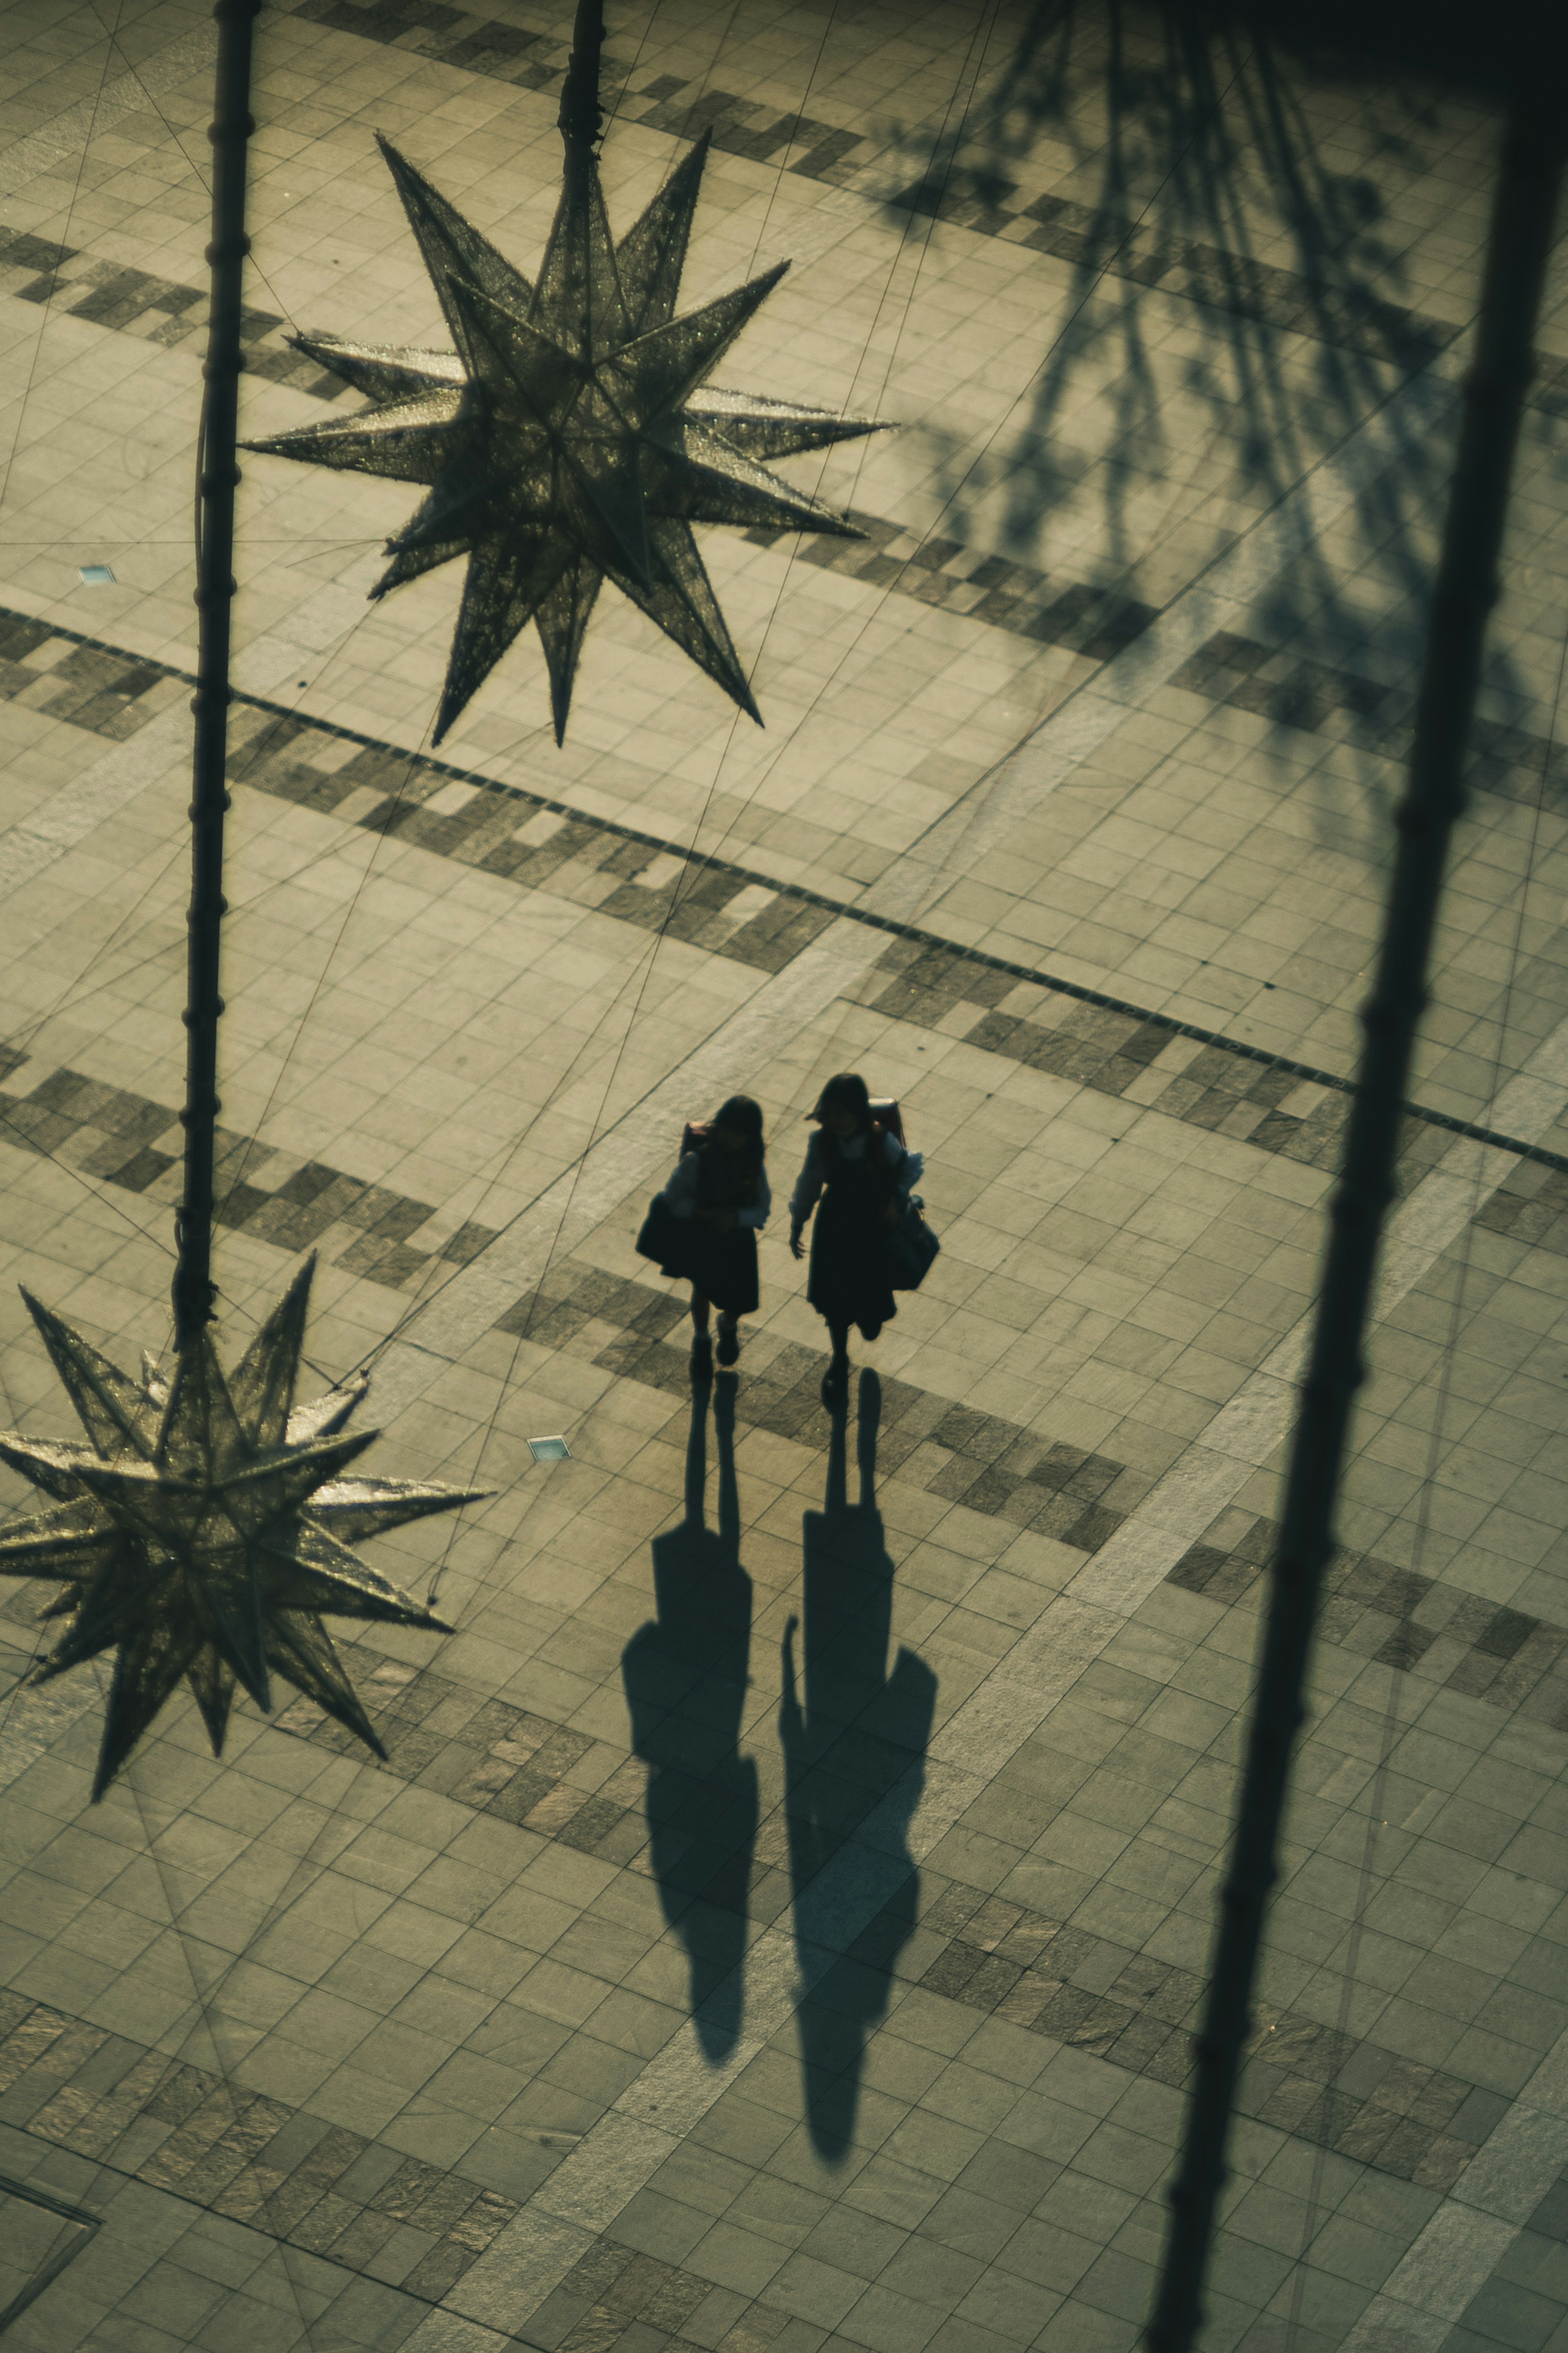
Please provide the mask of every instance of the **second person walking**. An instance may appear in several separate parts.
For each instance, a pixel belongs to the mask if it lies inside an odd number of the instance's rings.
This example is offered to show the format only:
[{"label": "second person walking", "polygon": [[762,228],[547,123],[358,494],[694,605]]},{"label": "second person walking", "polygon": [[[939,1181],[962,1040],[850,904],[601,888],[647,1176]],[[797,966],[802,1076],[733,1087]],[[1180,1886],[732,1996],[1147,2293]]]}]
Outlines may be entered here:
[{"label": "second person walking", "polygon": [[840,1073],[828,1081],[809,1117],[818,1124],[791,1198],[791,1250],[797,1261],[805,1255],[800,1236],[816,1208],[806,1297],[827,1324],[834,1355],[822,1384],[822,1399],[831,1411],[847,1400],[848,1329],[854,1324],[869,1342],[897,1313],[884,1241],[900,1219],[924,1162],[875,1119],[866,1082],[858,1074]]}]

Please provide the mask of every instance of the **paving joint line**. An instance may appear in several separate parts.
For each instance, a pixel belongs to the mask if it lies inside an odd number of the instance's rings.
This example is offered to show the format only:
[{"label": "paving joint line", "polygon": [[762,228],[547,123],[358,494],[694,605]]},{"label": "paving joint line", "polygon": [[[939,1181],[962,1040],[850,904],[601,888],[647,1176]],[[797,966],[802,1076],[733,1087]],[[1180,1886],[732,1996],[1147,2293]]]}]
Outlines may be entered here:
[{"label": "paving joint line", "polygon": [[[915,943],[1081,1004],[1112,1013],[1352,1097],[1360,1090],[1352,1079],[1040,969],[1002,957],[889,916],[597,814],[534,789],[520,786],[331,721],[302,712],[269,698],[234,690],[232,702],[473,787],[680,860],[686,867],[717,872],[875,931]],[[1568,1155],[1409,1100],[1400,1107],[1407,1118],[1566,1174]],[[144,667],[195,688],[195,675],[172,664],[136,655],[99,637],[2,606],[0,620],[39,627],[80,647]]]}]

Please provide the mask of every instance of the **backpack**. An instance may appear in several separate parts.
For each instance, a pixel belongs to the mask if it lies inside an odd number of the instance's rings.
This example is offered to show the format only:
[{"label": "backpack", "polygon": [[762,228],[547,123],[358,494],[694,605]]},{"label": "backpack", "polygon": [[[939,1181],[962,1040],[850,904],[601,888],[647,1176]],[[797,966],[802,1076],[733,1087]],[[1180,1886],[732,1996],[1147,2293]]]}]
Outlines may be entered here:
[{"label": "backpack", "polygon": [[[923,1204],[920,1196],[910,1196],[896,1228],[885,1237],[884,1247],[889,1286],[895,1290],[918,1290],[940,1250],[939,1240],[923,1217]],[[901,1145],[908,1149],[900,1104],[896,1098],[871,1099],[870,1109],[878,1124],[894,1135]]]}]

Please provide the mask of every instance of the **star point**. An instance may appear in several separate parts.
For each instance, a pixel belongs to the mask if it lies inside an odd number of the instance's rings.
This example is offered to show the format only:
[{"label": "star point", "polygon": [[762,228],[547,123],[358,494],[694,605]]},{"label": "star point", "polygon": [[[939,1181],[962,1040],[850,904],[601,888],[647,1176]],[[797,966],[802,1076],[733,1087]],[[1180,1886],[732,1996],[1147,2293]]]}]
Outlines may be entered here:
[{"label": "star point", "polygon": [[293,338],[297,346],[370,399],[366,410],[244,445],[249,449],[418,484],[427,494],[410,522],[385,543],[390,564],[369,593],[374,599],[458,556],[468,563],[433,742],[438,744],[516,638],[532,621],[544,651],[556,741],[563,742],[587,620],[607,578],[760,725],[761,715],[698,550],[693,523],[863,535],[847,517],[768,470],[769,462],[888,428],[885,422],[716,388],[707,378],[790,267],[784,261],[682,317],[675,311],[710,134],[689,149],[618,246],[612,237],[595,158],[569,151],[566,178],[536,283],[516,269],[385,138],[376,134],[457,348],[452,353],[363,344],[323,333]]},{"label": "star point", "polygon": [[479,1498],[479,1491],[344,1475],[377,1433],[342,1431],[368,1383],[360,1376],[300,1408],[294,1401],[313,1269],[312,1257],[269,1315],[232,1375],[226,1377],[207,1330],[182,1353],[167,1382],[147,1358],[135,1382],[28,1293],[23,1295],[86,1432],[86,1443],[0,1433],[0,1458],[53,1500],[53,1508],[0,1527],[0,1575],[52,1577],[63,1588],[45,1617],[67,1622],[31,1679],[40,1683],[112,1650],[115,1665],[92,1795],[98,1800],[183,1678],[189,1683],[216,1755],[221,1753],[237,1687],[269,1712],[275,1675],[293,1684],[381,1755],[384,1754],[321,1620],[327,1614],[450,1631],[445,1622],[356,1556],[353,1542]]}]

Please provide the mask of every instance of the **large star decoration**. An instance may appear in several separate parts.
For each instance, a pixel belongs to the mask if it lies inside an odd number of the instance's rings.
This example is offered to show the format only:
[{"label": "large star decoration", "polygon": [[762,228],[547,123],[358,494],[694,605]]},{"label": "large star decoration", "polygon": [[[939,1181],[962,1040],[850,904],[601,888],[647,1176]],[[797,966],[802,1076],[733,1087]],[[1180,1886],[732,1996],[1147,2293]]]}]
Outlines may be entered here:
[{"label": "large star decoration", "polygon": [[863,536],[842,514],[769,471],[764,463],[884,428],[879,422],[705,385],[709,375],[789,266],[784,263],[683,318],[673,315],[708,146],[706,137],[682,160],[620,245],[613,245],[595,157],[569,151],[566,175],[537,285],[531,285],[384,138],[380,141],[457,347],[454,353],[364,344],[322,334],[293,337],[296,346],[373,399],[365,411],[245,445],[252,449],[421,484],[428,493],[408,523],[385,543],[392,560],[373,597],[462,554],[468,566],[434,740],[437,744],[530,619],[544,646],[557,744],[563,741],[581,646],[602,579],[607,577],[760,724],[760,715],[697,547],[692,524],[716,523]]},{"label": "large star decoration", "polygon": [[0,1574],[60,1579],[64,1589],[46,1615],[68,1620],[59,1641],[29,1679],[39,1683],[111,1649],[116,1656],[92,1798],[98,1799],[183,1677],[188,1678],[216,1756],[221,1752],[237,1684],[269,1711],[271,1675],[280,1675],[384,1757],[322,1621],[322,1612],[449,1631],[443,1621],[357,1557],[353,1542],[479,1498],[452,1487],[342,1476],[378,1432],[339,1433],[368,1384],[361,1377],[298,1409],[293,1402],[314,1261],[310,1261],[268,1319],[232,1376],[226,1378],[207,1333],[181,1355],[167,1384],[146,1357],[137,1383],[28,1294],[23,1294],[86,1431],[88,1443],[0,1433],[0,1458],[54,1500],[54,1508],[0,1529]]}]

